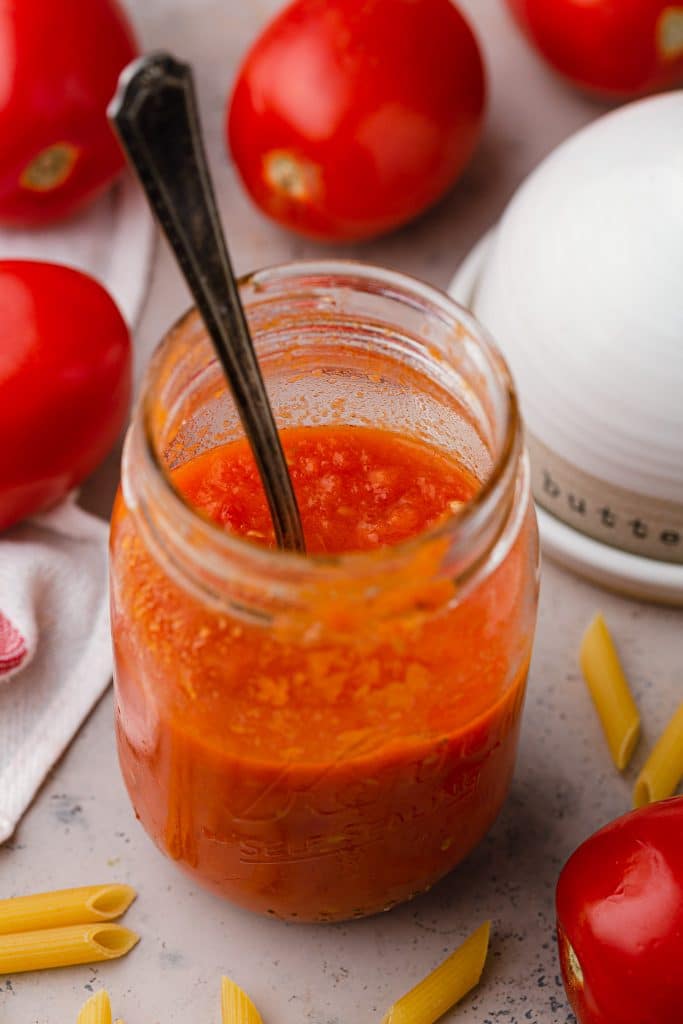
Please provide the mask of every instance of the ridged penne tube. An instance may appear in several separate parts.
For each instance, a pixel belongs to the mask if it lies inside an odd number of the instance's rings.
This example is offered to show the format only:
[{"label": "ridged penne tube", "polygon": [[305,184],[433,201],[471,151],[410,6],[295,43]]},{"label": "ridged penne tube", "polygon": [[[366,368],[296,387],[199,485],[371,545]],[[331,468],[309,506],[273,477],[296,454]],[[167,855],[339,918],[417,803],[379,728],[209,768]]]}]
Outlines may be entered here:
[{"label": "ridged penne tube", "polygon": [[223,976],[221,996],[222,1024],[262,1024],[262,1019],[258,1011],[246,993],[229,978]]},{"label": "ridged penne tube", "polygon": [[107,992],[103,990],[98,992],[86,1001],[78,1016],[77,1024],[112,1024],[112,1016],[109,996]]},{"label": "ridged penne tube", "polygon": [[486,961],[490,932],[490,922],[486,922],[455,951],[452,955],[392,1006],[382,1020],[382,1024],[433,1024],[478,984]]},{"label": "ridged penne tube", "polygon": [[0,936],[0,974],[9,974],[111,960],[127,954],[140,939],[136,934],[117,924],[103,923],[80,925]]},{"label": "ridged penne tube", "polygon": [[80,924],[110,921],[119,917],[126,911],[136,897],[136,891],[128,885],[110,884],[54,891],[0,900],[0,935]]},{"label": "ridged penne tube", "polygon": [[634,806],[639,807],[672,796],[676,791],[683,777],[683,703],[674,715],[653,749],[635,784],[634,793]]},{"label": "ridged penne tube", "polygon": [[612,638],[602,615],[597,614],[584,634],[580,651],[580,665],[601,722],[614,763],[619,771],[623,771],[629,764],[640,735],[640,716],[618,657]]}]

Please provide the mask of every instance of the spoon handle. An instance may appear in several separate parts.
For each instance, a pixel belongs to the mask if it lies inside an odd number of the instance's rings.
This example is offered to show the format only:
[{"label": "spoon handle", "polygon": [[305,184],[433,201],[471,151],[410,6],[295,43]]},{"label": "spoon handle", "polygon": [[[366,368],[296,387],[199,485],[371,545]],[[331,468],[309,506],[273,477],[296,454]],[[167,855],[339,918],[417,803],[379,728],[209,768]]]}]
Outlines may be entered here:
[{"label": "spoon handle", "polygon": [[147,195],[150,204],[176,256],[226,374],[242,424],[253,451],[272,516],[278,547],[304,552],[305,547],[299,511],[280,440],[239,295],[219,217],[203,144],[191,67],[160,51],[138,59],[123,72],[108,114]]}]

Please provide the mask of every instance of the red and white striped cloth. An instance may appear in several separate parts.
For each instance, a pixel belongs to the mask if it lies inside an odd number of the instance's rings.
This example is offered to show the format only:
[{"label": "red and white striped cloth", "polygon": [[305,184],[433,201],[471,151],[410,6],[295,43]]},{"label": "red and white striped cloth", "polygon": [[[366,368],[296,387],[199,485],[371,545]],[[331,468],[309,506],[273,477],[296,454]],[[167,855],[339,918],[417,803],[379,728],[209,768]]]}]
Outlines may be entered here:
[{"label": "red and white striped cloth", "polygon": [[0,535],[0,844],[9,838],[45,777],[111,679],[111,664],[107,586],[107,523],[82,511],[71,497],[49,512],[19,525]]},{"label": "red and white striped cloth", "polygon": [[26,639],[6,616],[0,610],[0,681],[9,678],[11,674],[19,669],[26,660],[29,654],[29,645]]}]

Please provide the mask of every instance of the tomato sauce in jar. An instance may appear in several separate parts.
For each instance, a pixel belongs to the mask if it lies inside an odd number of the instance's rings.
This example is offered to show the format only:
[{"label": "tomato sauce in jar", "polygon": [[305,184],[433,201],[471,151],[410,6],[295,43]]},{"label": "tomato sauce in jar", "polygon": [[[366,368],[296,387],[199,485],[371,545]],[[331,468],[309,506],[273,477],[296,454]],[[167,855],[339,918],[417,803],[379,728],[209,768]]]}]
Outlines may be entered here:
[{"label": "tomato sauce in jar", "polygon": [[[123,488],[112,521],[112,615],[116,660],[117,733],[122,771],[138,816],[159,847],[214,890],[250,908],[288,919],[334,920],[374,913],[422,891],[457,864],[486,833],[502,804],[512,775],[533,631],[536,599],[536,538],[521,447],[507,470],[506,499],[491,500],[506,474],[483,481],[458,453],[387,425],[338,422],[333,416],[327,423],[286,426],[280,433],[302,515],[308,554],[296,557],[274,551],[273,529],[254,463],[244,438],[221,441],[214,424],[195,450],[181,430],[164,449],[165,468],[136,452],[135,437],[128,439]],[[148,446],[157,421],[147,416],[147,437],[137,436],[141,450]]]}]

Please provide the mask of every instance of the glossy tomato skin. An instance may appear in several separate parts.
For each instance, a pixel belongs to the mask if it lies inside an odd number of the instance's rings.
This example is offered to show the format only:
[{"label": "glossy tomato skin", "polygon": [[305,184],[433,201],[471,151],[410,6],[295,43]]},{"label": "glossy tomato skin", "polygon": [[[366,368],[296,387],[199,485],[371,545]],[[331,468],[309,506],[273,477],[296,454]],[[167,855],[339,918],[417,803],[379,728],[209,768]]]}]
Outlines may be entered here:
[{"label": "glossy tomato skin", "polygon": [[556,896],[559,949],[566,991],[580,1024],[675,1024],[683,1019],[683,796],[644,807],[615,821],[587,840],[572,856],[560,875]]},{"label": "glossy tomato skin", "polygon": [[110,295],[92,278],[66,267],[30,261],[0,261],[0,476],[0,530],[56,502],[84,478],[103,460],[118,438],[127,415],[131,389],[131,346],[128,328]]},{"label": "glossy tomato skin", "polygon": [[15,0],[0,4],[0,140],[0,224],[38,226],[67,216],[94,197],[115,178],[124,166],[124,156],[106,119],[106,107],[114,92],[121,69],[136,56],[138,49],[130,24],[115,0],[68,0],[68,4],[48,0]]},{"label": "glossy tomato skin", "polygon": [[268,26],[250,51],[239,73],[228,109],[226,128],[231,153],[249,193],[262,211],[287,227],[313,237],[340,240],[360,239],[383,233],[407,221],[435,202],[454,182],[470,158],[480,136],[485,106],[485,73],[477,42],[467,22],[449,0],[296,0]]},{"label": "glossy tomato skin", "polygon": [[608,98],[629,99],[683,82],[683,5],[671,0],[566,0],[507,0],[508,6],[532,43],[555,69],[580,87]]}]

